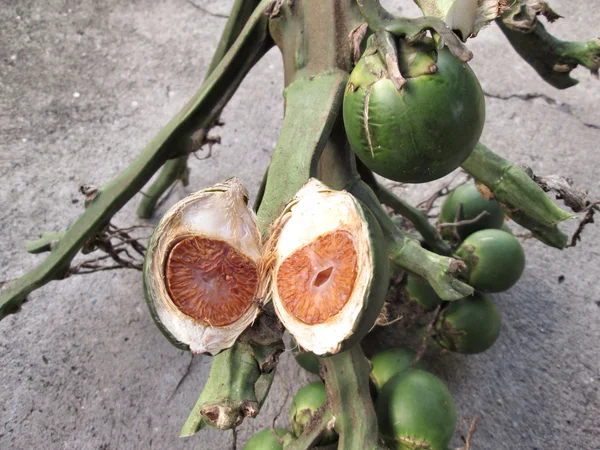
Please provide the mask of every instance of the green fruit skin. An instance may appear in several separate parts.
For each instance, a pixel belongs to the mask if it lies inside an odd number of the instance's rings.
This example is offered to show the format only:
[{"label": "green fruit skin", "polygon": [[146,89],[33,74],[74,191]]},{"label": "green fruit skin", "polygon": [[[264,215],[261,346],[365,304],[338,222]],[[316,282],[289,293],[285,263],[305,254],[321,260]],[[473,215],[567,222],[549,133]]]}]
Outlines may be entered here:
[{"label": "green fruit skin", "polygon": [[[295,436],[298,437],[303,433],[304,428],[311,420],[316,411],[326,403],[327,399],[325,387],[322,381],[315,381],[305,386],[298,391],[292,402],[290,413],[290,419]],[[327,445],[337,441],[337,434],[332,429],[324,434],[319,442],[320,445]]]},{"label": "green fruit skin", "polygon": [[463,275],[471,286],[477,290],[484,292],[501,292],[509,289],[520,279],[525,267],[525,256],[522,246],[514,236],[501,230],[493,229],[487,229],[476,232],[465,239],[456,252],[457,256],[464,260],[467,265],[467,270]]},{"label": "green fruit skin", "polygon": [[402,286],[406,294],[406,297],[409,302],[415,302],[427,311],[432,310],[442,303],[442,299],[437,295],[435,291],[427,281],[416,275],[408,274],[403,281]]},{"label": "green fruit skin", "polygon": [[[416,356],[416,352],[409,348],[397,347],[384,350],[377,353],[371,358],[372,368],[370,378],[377,390],[379,392],[388,380],[394,376],[409,369],[412,362]],[[425,369],[423,362],[420,360],[414,364],[414,369]]]},{"label": "green fruit skin", "polygon": [[358,201],[363,216],[367,223],[369,230],[369,237],[372,251],[371,254],[371,260],[373,277],[364,295],[364,300],[362,310],[354,325],[352,333],[343,343],[340,352],[347,350],[353,346],[359,344],[364,337],[368,334],[373,327],[384,305],[389,285],[390,270],[388,258],[388,254],[383,233],[379,224],[371,212],[362,202]]},{"label": "green fruit skin", "polygon": [[320,367],[318,358],[315,354],[311,352],[301,351],[300,350],[293,336],[290,340],[290,346],[295,359],[298,364],[304,369],[311,373],[315,374],[319,374]]},{"label": "green fruit skin", "polygon": [[[437,179],[455,170],[470,154],[479,140],[485,120],[485,102],[483,92],[477,78],[469,66],[455,58],[448,49],[438,50],[437,73],[408,78],[400,93],[388,78],[378,79],[376,75],[384,66],[378,54],[362,57],[351,74],[344,98],[343,115],[346,132],[353,151],[367,167],[386,178],[401,182],[421,183]],[[365,125],[365,102],[369,89],[368,114],[368,128],[372,149]]]},{"label": "green fruit skin", "polygon": [[494,344],[500,334],[501,324],[501,315],[495,304],[486,295],[476,292],[473,296],[464,298],[450,303],[440,314],[435,326],[441,333],[436,340],[441,346],[451,351],[466,354],[474,354],[486,351]]},{"label": "green fruit skin", "polygon": [[181,342],[164,326],[156,310],[156,304],[159,301],[156,295],[152,290],[150,286],[150,281],[154,275],[152,256],[154,253],[157,246],[160,232],[159,231],[159,226],[157,225],[150,239],[146,253],[143,266],[143,286],[146,302],[151,316],[155,324],[170,343],[179,349],[189,351],[189,345]]},{"label": "green fruit skin", "polygon": [[[252,436],[243,447],[243,450],[283,450],[283,445],[274,436],[271,429],[269,428],[261,431]],[[275,432],[280,439],[282,439],[287,435],[291,434],[287,429],[275,428]]]},{"label": "green fruit skin", "polygon": [[425,448],[429,450],[446,450],[456,428],[456,411],[452,396],[442,381],[430,373],[422,370],[410,369],[393,377],[384,385],[376,403],[376,411],[381,435],[391,449],[413,450]]},{"label": "green fruit skin", "polygon": [[[459,220],[473,220],[484,211],[489,214],[483,217],[471,224],[467,224],[456,227],[457,232],[461,240],[463,240],[475,232],[485,229],[500,229],[504,223],[504,212],[499,203],[495,200],[487,200],[480,194],[474,183],[470,183],[458,187],[452,191],[443,204],[441,210],[439,220],[442,223],[450,223]],[[446,239],[451,239],[453,234],[452,228],[444,228],[441,235]],[[461,203],[462,205],[462,214],[457,218],[457,212]]]}]

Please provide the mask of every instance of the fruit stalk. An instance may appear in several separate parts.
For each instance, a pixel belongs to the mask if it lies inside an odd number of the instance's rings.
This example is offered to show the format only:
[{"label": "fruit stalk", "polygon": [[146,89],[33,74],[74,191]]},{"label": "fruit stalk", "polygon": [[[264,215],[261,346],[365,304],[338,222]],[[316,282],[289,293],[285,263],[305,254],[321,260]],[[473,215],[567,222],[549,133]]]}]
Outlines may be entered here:
[{"label": "fruit stalk", "polygon": [[394,16],[384,9],[379,0],[357,0],[357,3],[369,27],[373,31],[387,31],[397,36],[405,37],[409,41],[420,35],[425,31],[431,31],[436,33],[442,38],[444,43],[456,57],[465,62],[469,61],[473,55],[443,21],[436,17],[404,18]]},{"label": "fruit stalk", "polygon": [[71,261],[88,240],[106,226],[112,216],[124,206],[150,179],[159,168],[169,159],[186,154],[193,150],[193,141],[192,136],[203,124],[212,122],[219,114],[224,104],[231,98],[250,69],[266,52],[272,45],[267,29],[268,21],[265,11],[272,2],[264,0],[255,11],[237,40],[209,78],[184,107],[152,140],[135,160],[119,175],[101,188],[96,196],[88,205],[84,213],[73,223],[56,244],[48,256],[39,266],[8,285],[0,294],[0,320],[9,314],[17,311],[29,293],[51,281],[64,278],[68,271]]},{"label": "fruit stalk", "polygon": [[381,227],[387,240],[388,251],[390,262],[393,266],[410,271],[426,279],[442,300],[451,301],[473,294],[473,288],[455,278],[459,271],[464,268],[464,262],[431,252],[421,247],[419,242],[404,236],[382,208],[375,194],[362,180],[356,180],[348,186],[348,190],[367,206],[375,216]]},{"label": "fruit stalk", "polygon": [[[176,182],[180,180],[187,186],[187,175],[189,171],[187,164],[188,154],[167,161],[156,179],[145,191],[145,195],[140,202],[136,214],[141,218],[149,218],[153,213],[155,207],[161,196]],[[258,4],[257,0],[236,0],[230,12],[226,25],[206,73],[205,80],[213,72],[237,38]],[[201,146],[210,129],[218,120],[218,114],[210,123],[203,126],[194,134],[200,138],[194,138]],[[221,111],[224,106],[225,102],[221,107]]]},{"label": "fruit stalk", "polygon": [[296,439],[284,443],[284,450],[306,450],[313,449],[320,439],[322,435],[335,424],[331,408],[326,407],[319,410],[318,414],[310,425],[306,427],[304,432]]},{"label": "fruit stalk", "polygon": [[347,450],[364,450],[379,449],[377,420],[369,389],[369,364],[360,346],[356,345],[349,350],[326,358],[320,358],[320,362],[327,392],[328,403],[333,414],[335,423],[334,427],[339,436],[338,449]]},{"label": "fruit stalk", "polygon": [[274,377],[274,366],[270,365],[268,373],[264,364],[267,360],[266,353],[258,351],[250,345],[238,342],[228,349],[220,353],[214,357],[208,379],[200,396],[183,427],[180,437],[190,436],[209,426],[224,430],[234,428],[241,424],[245,417],[256,417],[265,399]]},{"label": "fruit stalk", "polygon": [[431,249],[437,253],[446,256],[451,255],[452,251],[451,247],[442,239],[439,232],[429,221],[425,213],[406,202],[399,197],[395,195],[392,191],[378,183],[372,172],[360,164],[359,171],[363,180],[373,191],[381,203],[386,205],[391,208],[394,212],[408,219],[422,236],[424,240]]},{"label": "fruit stalk", "polygon": [[568,236],[558,229],[557,224],[565,220],[576,217],[558,207],[524,169],[502,158],[483,145],[479,143],[470,156],[461,166],[478,181],[488,187],[496,200],[501,203],[507,213],[515,222],[531,231],[534,237],[548,245],[562,250],[567,244]]}]

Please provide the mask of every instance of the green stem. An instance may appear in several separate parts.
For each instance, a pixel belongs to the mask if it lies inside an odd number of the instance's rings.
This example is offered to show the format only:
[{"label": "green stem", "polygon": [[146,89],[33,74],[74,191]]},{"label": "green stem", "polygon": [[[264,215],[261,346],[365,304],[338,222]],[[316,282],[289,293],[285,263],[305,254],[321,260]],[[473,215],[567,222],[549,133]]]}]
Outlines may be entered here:
[{"label": "green stem", "polygon": [[473,288],[454,277],[465,267],[463,262],[453,258],[439,255],[422,248],[418,241],[404,236],[383,209],[376,195],[361,179],[350,184],[347,190],[364,203],[371,211],[379,223],[386,237],[389,256],[392,265],[412,272],[426,279],[439,296],[444,300],[449,301],[456,300],[472,294],[474,292]]},{"label": "green stem", "polygon": [[327,392],[328,402],[334,417],[335,423],[334,427],[339,436],[338,450],[367,450],[383,448],[379,445],[377,420],[369,388],[369,376],[370,368],[369,363],[359,345],[354,345],[351,349],[326,358],[320,358],[320,362]]},{"label": "green stem", "polygon": [[[16,312],[25,300],[28,294],[50,281],[63,278],[67,273],[72,260],[86,242],[106,225],[112,216],[124,206],[148,181],[159,168],[169,159],[189,152],[193,143],[191,137],[203,124],[209,123],[218,116],[224,104],[231,98],[247,72],[265,53],[272,45],[267,29],[268,19],[264,13],[272,1],[264,0],[254,13],[241,34],[225,57],[199,90],[188,103],[159,133],[130,165],[127,169],[102,188],[84,212],[61,237],[45,260],[36,268],[20,278],[10,283],[0,294],[0,319],[11,313]],[[174,149],[178,149],[181,154],[173,154]]]},{"label": "green stem", "polygon": [[213,359],[209,377],[197,402],[185,423],[179,437],[191,436],[209,425],[219,429],[229,429],[237,427],[247,417],[254,417],[258,414],[260,407],[255,391],[255,387],[262,375],[259,363],[255,357],[252,347],[248,344],[236,343],[234,346],[216,355]]},{"label": "green stem", "polygon": [[558,207],[537,184],[524,169],[502,158],[483,145],[479,143],[470,156],[462,165],[463,169],[472,175],[475,179],[488,187],[496,198],[504,207],[507,213],[515,222],[531,231],[534,237],[550,246],[560,249],[565,247],[569,237],[558,229],[557,224],[565,220],[575,217]]},{"label": "green stem", "polygon": [[60,232],[42,232],[39,239],[32,241],[26,241],[25,246],[27,252],[33,254],[37,254],[49,251],[53,250],[52,249],[61,238],[64,233]]},{"label": "green stem", "polygon": [[573,79],[570,75],[571,71],[579,65],[584,66],[597,75],[600,67],[600,39],[570,42],[559,40],[549,33],[544,26],[537,18],[538,11],[531,9],[517,0],[508,12],[504,14],[502,18],[495,20],[517,53],[548,83],[557,89],[565,89],[577,84],[579,80]]},{"label": "green stem", "polygon": [[384,9],[378,0],[357,0],[357,3],[371,30],[376,32],[384,30],[392,33],[397,36],[403,37],[410,41],[418,37],[425,31],[431,31],[437,33],[455,56],[465,62],[469,61],[473,56],[472,52],[466,48],[455,33],[446,25],[444,21],[436,17],[431,16],[415,18],[403,18],[395,17]]},{"label": "green stem", "polygon": [[258,213],[258,221],[265,235],[269,226],[279,215],[285,205],[307,181],[317,173],[317,165],[323,150],[328,142],[331,131],[341,107],[347,74],[341,70],[295,80],[285,90],[286,112],[282,129],[271,162],[262,201]]},{"label": "green stem", "polygon": [[[188,155],[186,154],[166,162],[154,183],[145,191],[145,195],[141,200],[136,213],[141,218],[147,218],[151,217],[160,198],[174,183],[180,180],[184,180],[184,185],[187,185],[187,174],[189,170],[187,165]],[[257,0],[236,0],[232,8],[220,40],[206,73],[205,78],[213,72],[235,41],[258,4]],[[197,140],[199,145],[202,145],[204,138],[210,129],[218,119],[218,115],[209,125],[196,132],[201,138]]]},{"label": "green stem", "polygon": [[284,443],[284,450],[307,450],[315,448],[315,446],[319,441],[322,435],[332,427],[334,423],[333,418],[333,414],[330,408],[327,407],[317,412],[317,417],[318,421],[316,424],[314,418],[309,427],[305,427],[305,432],[296,439]]},{"label": "green stem", "polygon": [[187,179],[188,168],[187,163],[188,156],[184,155],[177,158],[166,161],[154,183],[145,190],[144,195],[137,209],[136,214],[141,218],[149,218],[151,217],[158,202],[162,195],[177,181]]},{"label": "green stem", "polygon": [[434,251],[439,254],[449,256],[453,252],[448,243],[443,240],[438,230],[430,223],[426,214],[403,200],[397,196],[390,190],[384,186],[378,183],[372,172],[362,164],[359,164],[359,172],[363,180],[373,191],[381,203],[386,205],[392,209],[395,213],[400,215],[409,220],[421,235],[428,246]]}]

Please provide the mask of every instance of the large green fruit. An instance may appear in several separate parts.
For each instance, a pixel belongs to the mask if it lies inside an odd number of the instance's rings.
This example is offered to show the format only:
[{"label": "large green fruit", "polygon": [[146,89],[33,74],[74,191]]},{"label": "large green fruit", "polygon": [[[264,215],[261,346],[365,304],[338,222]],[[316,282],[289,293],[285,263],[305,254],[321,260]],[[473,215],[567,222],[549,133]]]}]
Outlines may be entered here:
[{"label": "large green fruit", "polygon": [[435,309],[438,305],[442,303],[442,300],[428,282],[424,279],[416,275],[408,274],[402,282],[402,288],[406,296],[406,300],[410,303],[416,303],[427,311]]},{"label": "large green fruit", "polygon": [[[294,434],[298,437],[303,433],[304,427],[310,423],[317,410],[327,403],[326,389],[322,381],[316,381],[301,388],[293,399],[290,411],[290,419]],[[337,435],[334,430],[329,430],[324,433],[318,445],[327,445],[337,441]]]},{"label": "large green fruit", "polygon": [[432,41],[425,40],[409,45],[403,40],[399,40],[399,65],[401,73],[407,81],[399,92],[388,76],[386,65],[377,52],[369,51],[361,58],[350,76],[344,98],[343,115],[346,132],[353,151],[367,167],[386,178],[401,182],[421,183],[437,179],[455,170],[470,154],[479,140],[485,120],[485,104],[483,92],[477,78],[469,66],[459,60],[446,48],[436,51]]},{"label": "large green fruit", "polygon": [[[372,368],[370,378],[377,390],[380,391],[381,389],[390,378],[409,369],[411,364],[416,356],[416,352],[408,348],[398,347],[384,350],[377,353],[371,358]],[[414,369],[425,369],[424,365],[421,360],[415,363]]]},{"label": "large green fruit", "polygon": [[467,263],[467,269],[462,274],[470,285],[477,290],[484,292],[501,292],[509,289],[520,279],[525,267],[525,256],[522,246],[516,238],[505,231],[494,229],[487,229],[476,232],[465,239],[457,251],[457,255]]},{"label": "large green fruit", "polygon": [[[472,220],[484,212],[489,213],[475,222],[470,224],[461,225],[456,227],[457,232],[461,240],[462,240],[477,231],[491,228],[496,229],[500,229],[504,223],[504,211],[498,202],[492,199],[488,200],[481,195],[474,183],[469,183],[458,187],[452,191],[443,204],[441,210],[439,220],[442,223],[451,223],[457,221]],[[444,228],[441,235],[446,239],[452,239],[453,228]],[[461,204],[462,206],[459,215],[459,208]]]},{"label": "large green fruit", "polygon": [[501,325],[501,316],[495,304],[486,296],[476,292],[473,296],[464,298],[450,303],[441,313],[435,325],[436,330],[440,333],[434,338],[443,347],[451,351],[467,354],[472,354],[484,352],[492,346],[499,336]]},{"label": "large green fruit", "polygon": [[391,449],[412,450],[422,449],[435,450],[446,450],[455,430],[456,424],[456,411],[452,396],[442,381],[432,374],[422,370],[410,369],[391,378],[384,386],[376,402],[376,409],[381,435]]},{"label": "large green fruit", "polygon": [[261,431],[252,436],[243,447],[243,450],[283,450],[283,445],[280,441],[286,436],[291,434],[287,429],[275,428],[275,431],[280,440],[275,437],[272,430],[269,428]]},{"label": "large green fruit", "polygon": [[298,364],[304,369],[311,373],[315,374],[319,374],[320,366],[318,357],[314,353],[302,350],[298,345],[293,337],[291,337],[290,342],[290,346],[295,359]]}]

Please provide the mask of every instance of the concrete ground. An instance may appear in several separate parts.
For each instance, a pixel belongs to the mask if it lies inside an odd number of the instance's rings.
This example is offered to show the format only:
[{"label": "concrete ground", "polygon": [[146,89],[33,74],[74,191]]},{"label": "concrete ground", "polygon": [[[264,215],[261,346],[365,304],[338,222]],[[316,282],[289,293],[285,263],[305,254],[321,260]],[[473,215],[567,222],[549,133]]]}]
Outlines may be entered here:
[{"label": "concrete ground", "polygon": [[[217,40],[231,1],[174,0],[148,1],[3,0],[0,10],[0,249],[0,279],[13,279],[36,265],[44,257],[25,254],[23,243],[43,231],[63,231],[83,210],[80,184],[102,185],[123,170],[150,138],[171,118],[199,86]],[[40,449],[229,448],[230,434],[209,430],[196,437],[180,441],[177,436],[208,375],[211,357],[195,357],[188,377],[176,388],[190,361],[189,355],[170,346],[154,325],[144,305],[140,273],[129,269],[74,277],[48,285],[32,294],[20,313],[0,321],[0,449]],[[473,449],[567,449],[588,450],[600,448],[600,311],[598,227],[590,226],[579,246],[561,253],[531,241],[525,242],[528,263],[524,278],[509,292],[495,297],[503,316],[503,329],[498,343],[484,355],[466,357],[448,354],[432,368],[447,382],[455,398],[460,419],[481,415]],[[514,52],[496,27],[490,27],[469,45],[476,55],[472,65],[487,93],[488,119],[482,141],[500,154],[516,162],[529,165],[539,174],[562,173],[599,198],[600,82],[581,69],[575,73],[582,83],[564,92],[546,86]],[[274,50],[253,71],[223,114],[222,144],[204,162],[191,157],[191,190],[199,189],[236,174],[254,195],[276,141],[282,117],[280,58]],[[241,425],[238,441],[243,442],[281,410],[277,425],[286,427],[291,394],[310,379],[285,352],[272,393],[260,416]],[[600,10],[585,0],[555,0],[552,5],[566,18],[549,27],[556,35],[572,40],[597,37]],[[141,223],[133,218],[139,195],[113,220],[121,227]],[[384,2],[393,12],[414,13],[413,5],[406,0]],[[405,190],[406,198],[424,198],[423,186]],[[173,200],[185,195],[180,189]]]}]

